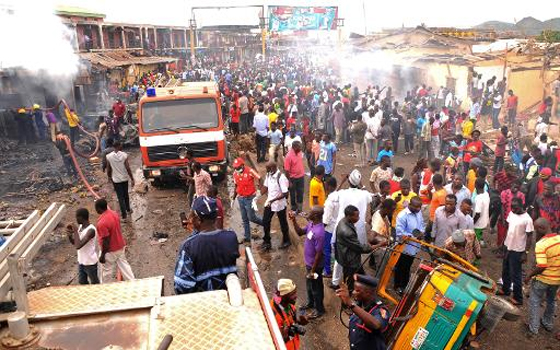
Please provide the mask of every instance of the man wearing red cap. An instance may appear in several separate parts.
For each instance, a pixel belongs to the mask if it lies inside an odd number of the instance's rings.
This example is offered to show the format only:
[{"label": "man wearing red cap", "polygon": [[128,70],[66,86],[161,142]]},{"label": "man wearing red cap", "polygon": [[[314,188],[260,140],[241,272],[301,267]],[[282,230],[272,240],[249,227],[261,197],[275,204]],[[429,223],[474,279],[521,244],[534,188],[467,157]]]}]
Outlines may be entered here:
[{"label": "man wearing red cap", "polygon": [[250,222],[263,226],[263,222],[261,217],[257,216],[253,207],[253,202],[256,195],[255,179],[258,183],[260,180],[260,175],[253,169],[245,165],[245,161],[241,158],[236,158],[233,164],[234,170],[233,178],[235,186],[235,190],[233,199],[238,199],[240,209],[244,228],[244,243],[251,243],[250,226]]}]

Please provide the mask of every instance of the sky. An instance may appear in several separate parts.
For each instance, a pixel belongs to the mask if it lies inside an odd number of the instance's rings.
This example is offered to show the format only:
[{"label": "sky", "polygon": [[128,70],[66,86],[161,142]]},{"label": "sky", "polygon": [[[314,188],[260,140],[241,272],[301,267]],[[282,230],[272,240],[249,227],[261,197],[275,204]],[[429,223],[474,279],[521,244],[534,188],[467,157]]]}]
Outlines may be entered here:
[{"label": "sky", "polygon": [[[461,27],[475,25],[488,20],[498,20],[510,22],[530,16],[543,20],[560,15],[560,6],[555,14],[551,7],[552,0],[533,0],[529,1],[511,0],[507,2],[503,0],[471,0],[467,2],[463,0],[431,0],[427,1],[405,0],[376,1],[372,0],[311,0],[301,1],[274,0],[270,1],[256,0],[52,0],[58,3],[78,6],[106,13],[106,21],[178,25],[188,25],[191,7],[196,6],[250,5],[254,4],[324,6],[328,5],[339,6],[339,17],[345,18],[345,32],[353,31],[363,34],[367,25],[368,31],[405,26],[414,26],[424,23],[429,26],[450,26]],[[209,11],[195,10],[198,25],[235,24],[258,24],[259,9],[243,9],[241,10],[221,10]],[[0,0],[2,2],[16,0]],[[364,3],[366,12],[364,17]]]},{"label": "sky", "polygon": [[[192,7],[207,6],[275,5],[339,6],[339,17],[345,18],[344,33],[355,32],[364,34],[366,27],[369,32],[386,28],[395,28],[404,25],[409,27],[424,23],[429,26],[445,26],[466,27],[490,20],[498,20],[510,22],[529,16],[542,20],[560,16],[560,6],[555,14],[551,7],[552,0],[533,0],[529,1],[511,0],[507,2],[503,0],[471,0],[467,2],[463,0],[431,0],[427,1],[409,0],[391,0],[387,1],[363,0],[273,0],[269,1],[261,0],[0,0],[0,4],[26,2],[33,4],[49,2],[54,4],[77,6],[106,14],[106,21],[128,23],[137,23],[187,26]],[[194,10],[198,26],[226,24],[250,24],[257,25],[260,10],[256,8],[247,9],[213,10]],[[36,6],[29,6],[31,12]]]}]

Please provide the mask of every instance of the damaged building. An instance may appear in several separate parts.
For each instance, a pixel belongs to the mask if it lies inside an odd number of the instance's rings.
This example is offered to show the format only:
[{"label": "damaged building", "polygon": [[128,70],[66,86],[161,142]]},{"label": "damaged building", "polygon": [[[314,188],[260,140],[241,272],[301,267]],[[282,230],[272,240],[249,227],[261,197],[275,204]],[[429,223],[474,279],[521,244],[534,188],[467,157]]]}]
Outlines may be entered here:
[{"label": "damaged building", "polygon": [[437,90],[441,85],[455,92],[456,97],[462,102],[462,107],[466,109],[470,107],[468,88],[474,73],[481,74],[483,81],[495,76],[499,82],[505,77],[507,82],[507,89],[512,89],[519,97],[519,111],[531,109],[550,93],[550,83],[560,74],[560,56],[555,45],[536,43],[532,40],[520,40],[508,41],[508,45],[500,41],[480,41],[468,36],[462,37],[441,34],[421,26],[420,27],[392,32],[388,35],[357,38],[352,43],[354,52],[364,53],[371,52],[381,52],[387,60],[393,62],[392,71],[388,80],[397,95],[404,96],[407,89],[423,84],[427,84]]}]

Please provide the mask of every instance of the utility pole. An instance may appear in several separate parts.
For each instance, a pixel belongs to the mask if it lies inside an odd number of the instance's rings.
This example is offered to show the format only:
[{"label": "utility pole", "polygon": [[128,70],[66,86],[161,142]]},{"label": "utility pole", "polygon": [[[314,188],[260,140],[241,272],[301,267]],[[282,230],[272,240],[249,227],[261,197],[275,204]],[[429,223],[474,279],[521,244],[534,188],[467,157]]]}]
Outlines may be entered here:
[{"label": "utility pole", "polygon": [[190,46],[191,58],[191,62],[194,66],[195,58],[195,32],[197,28],[196,19],[195,21],[194,14],[190,20],[189,19],[190,35]]},{"label": "utility pole", "polygon": [[339,51],[342,47],[342,27],[344,27],[344,18],[336,18],[336,22],[338,34],[338,45]]},{"label": "utility pole", "polygon": [[263,16],[261,17],[260,17],[261,37],[261,47],[263,59],[264,60],[266,56],[266,41],[267,31],[268,21],[267,17]]},{"label": "utility pole", "polygon": [[367,21],[366,8],[365,4],[365,0],[362,0],[363,13],[364,19],[364,26],[365,32],[364,30],[364,35],[367,36],[368,32]]}]

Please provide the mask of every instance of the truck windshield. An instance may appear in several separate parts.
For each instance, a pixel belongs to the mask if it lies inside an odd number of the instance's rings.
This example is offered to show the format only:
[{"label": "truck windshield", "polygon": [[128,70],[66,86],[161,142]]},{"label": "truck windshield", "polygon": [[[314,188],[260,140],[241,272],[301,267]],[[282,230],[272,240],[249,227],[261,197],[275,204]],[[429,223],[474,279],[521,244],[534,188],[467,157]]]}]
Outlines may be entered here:
[{"label": "truck windshield", "polygon": [[154,132],[160,130],[194,129],[198,127],[204,129],[218,127],[218,113],[215,100],[208,98],[200,99],[187,99],[160,101],[149,102],[142,105],[142,128],[144,132]]}]

